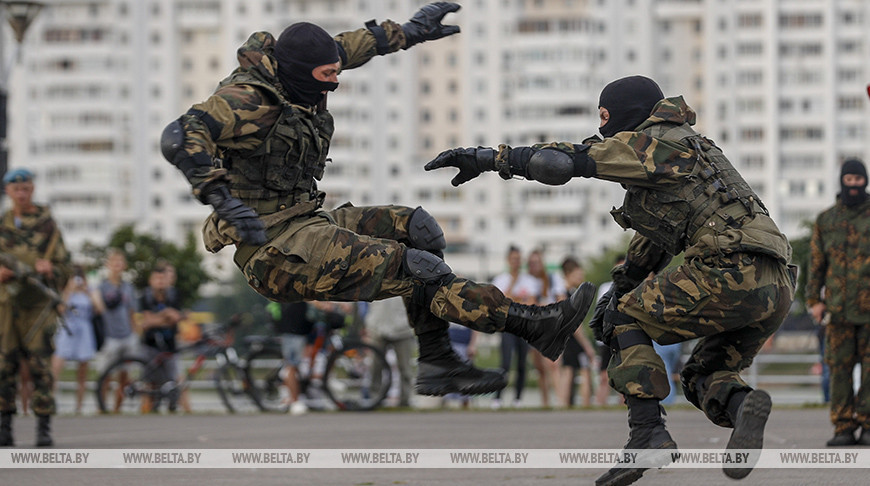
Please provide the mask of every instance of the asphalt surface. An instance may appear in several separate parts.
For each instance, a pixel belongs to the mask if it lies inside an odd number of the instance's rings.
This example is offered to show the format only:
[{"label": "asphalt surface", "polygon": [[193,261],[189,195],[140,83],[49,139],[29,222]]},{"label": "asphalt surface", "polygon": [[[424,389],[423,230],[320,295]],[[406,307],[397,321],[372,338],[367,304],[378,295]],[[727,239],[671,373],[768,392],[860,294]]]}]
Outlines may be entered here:
[{"label": "asphalt surface", "polygon": [[[620,449],[629,434],[624,408],[616,406],[605,409],[550,411],[530,409],[510,411],[470,410],[381,410],[367,413],[321,412],[298,416],[260,414],[230,415],[218,413],[136,416],[61,415],[53,421],[57,449],[402,449]],[[12,469],[0,470],[0,485],[28,486],[32,485],[93,486],[98,484],[151,485],[207,484],[211,485],[403,485],[462,486],[483,485],[532,486],[591,485],[609,466],[598,469],[263,469]],[[776,407],[771,416],[765,432],[765,447],[779,449],[820,449],[832,434],[827,408]],[[865,469],[756,469],[740,484],[751,485],[845,485],[868,484],[869,463]],[[680,447],[690,449],[723,449],[731,431],[710,424],[701,413],[688,407],[675,407],[668,412],[668,428]],[[709,486],[737,484],[717,469],[665,469],[648,471],[635,485]],[[35,419],[17,416],[14,426],[17,449],[33,448]]]}]

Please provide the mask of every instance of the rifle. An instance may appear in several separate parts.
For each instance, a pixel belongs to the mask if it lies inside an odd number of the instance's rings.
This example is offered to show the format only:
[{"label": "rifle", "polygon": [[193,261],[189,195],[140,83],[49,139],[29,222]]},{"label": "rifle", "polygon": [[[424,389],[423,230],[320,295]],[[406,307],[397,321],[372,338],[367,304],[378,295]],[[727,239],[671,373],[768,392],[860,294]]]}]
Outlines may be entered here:
[{"label": "rifle", "polygon": [[48,323],[52,313],[56,314],[61,327],[71,335],[71,331],[66,325],[62,317],[62,313],[60,307],[62,300],[59,294],[53,289],[49,287],[36,275],[31,271],[21,271],[29,267],[20,262],[13,256],[4,252],[0,252],[0,266],[4,266],[16,271],[19,275],[19,279],[23,282],[39,290],[44,296],[48,298],[48,302],[40,313],[36,321],[31,327],[25,336],[22,342],[23,345],[29,345],[38,332]]}]

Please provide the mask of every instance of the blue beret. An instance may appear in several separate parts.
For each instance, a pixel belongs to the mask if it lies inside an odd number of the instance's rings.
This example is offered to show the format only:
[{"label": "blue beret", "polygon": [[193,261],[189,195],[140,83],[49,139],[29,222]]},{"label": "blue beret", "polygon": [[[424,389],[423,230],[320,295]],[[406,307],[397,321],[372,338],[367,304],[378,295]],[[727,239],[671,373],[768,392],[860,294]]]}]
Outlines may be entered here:
[{"label": "blue beret", "polygon": [[27,169],[22,168],[18,168],[10,171],[5,174],[2,181],[6,184],[11,183],[28,182],[33,180],[34,176],[32,172]]}]

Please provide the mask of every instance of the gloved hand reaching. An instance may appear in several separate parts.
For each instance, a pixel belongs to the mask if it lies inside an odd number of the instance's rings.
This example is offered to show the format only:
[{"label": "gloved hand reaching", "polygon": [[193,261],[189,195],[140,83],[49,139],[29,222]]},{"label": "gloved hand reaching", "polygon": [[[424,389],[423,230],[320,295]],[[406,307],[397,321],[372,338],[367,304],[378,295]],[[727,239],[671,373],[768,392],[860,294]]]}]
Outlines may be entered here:
[{"label": "gloved hand reaching", "polygon": [[447,13],[458,11],[461,7],[459,4],[450,2],[436,2],[422,7],[408,22],[402,25],[406,40],[405,49],[425,41],[434,40],[458,33],[460,28],[454,25],[442,25],[441,22]]},{"label": "gloved hand reaching", "polygon": [[495,150],[491,148],[479,147],[477,148],[457,148],[448,150],[441,153],[434,159],[424,166],[425,171],[446,167],[454,167],[460,170],[459,174],[451,180],[451,184],[455,187],[470,180],[475,178],[483,172],[496,170],[495,163]]}]

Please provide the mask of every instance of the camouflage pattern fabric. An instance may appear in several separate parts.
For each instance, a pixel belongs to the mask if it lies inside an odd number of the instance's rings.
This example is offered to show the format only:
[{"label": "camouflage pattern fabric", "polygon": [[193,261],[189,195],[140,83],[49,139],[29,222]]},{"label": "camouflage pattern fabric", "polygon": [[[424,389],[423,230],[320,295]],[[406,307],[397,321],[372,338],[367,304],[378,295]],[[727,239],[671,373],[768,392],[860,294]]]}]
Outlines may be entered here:
[{"label": "camouflage pattern fabric", "polygon": [[[255,32],[238,51],[239,68],[220,84],[215,93],[204,102],[193,105],[192,109],[206,114],[206,118],[186,115],[180,119],[185,132],[184,152],[196,161],[195,168],[185,174],[190,182],[196,196],[209,183],[222,177],[225,172],[222,168],[212,164],[212,158],[221,156],[223,150],[255,150],[262,144],[283,110],[282,102],[278,102],[266,91],[256,85],[232,82],[233,78],[241,73],[249,73],[268,83],[286,99],[286,92],[276,77],[277,63],[271,54],[275,44],[275,37],[267,32]],[[377,55],[375,37],[368,29],[364,28],[340,34],[335,38],[346,54],[341,70],[351,69],[361,66]],[[405,41],[401,26],[389,20],[380,24],[386,33],[390,44],[389,52],[394,52],[404,47]],[[321,125],[332,125],[331,115],[326,111],[319,115],[330,119],[317,121]],[[313,118],[317,113],[309,107],[293,105]],[[312,145],[319,145],[319,141],[311,140]]]},{"label": "camouflage pattern fabric", "polygon": [[[35,387],[32,404],[34,412],[41,415],[54,413],[55,407],[52,392],[53,382],[49,367],[50,356],[54,352],[52,339],[55,327],[56,315],[42,313],[50,301],[40,289],[26,282],[25,277],[33,274],[33,265],[37,259],[49,259],[53,265],[53,276],[45,283],[56,290],[63,286],[70,274],[69,256],[48,207],[36,206],[36,211],[21,218],[20,225],[16,226],[11,210],[3,215],[0,230],[0,251],[4,256],[4,265],[9,266],[16,272],[16,278],[0,285],[0,412],[15,412],[16,382],[21,359],[26,359],[30,365]],[[37,323],[42,326],[33,333],[30,342],[24,342],[24,338]]]},{"label": "camouflage pattern fabric", "polygon": [[[229,184],[231,194],[262,214],[281,212],[301,202],[323,200],[316,188],[317,171],[307,170],[325,162],[333,125],[331,113],[315,107],[292,105],[276,75],[277,64],[271,53],[276,41],[270,33],[255,33],[238,52],[240,67],[220,84],[216,92],[205,102],[197,104],[180,120],[185,133],[183,161],[173,161],[183,167],[196,195],[211,183]],[[268,243],[256,249],[239,241],[233,229],[211,217],[204,228],[205,247],[215,251],[233,242],[238,247],[235,259],[252,288],[269,299],[286,303],[305,300],[367,301],[396,296],[409,297],[415,292],[415,280],[405,274],[403,267],[408,221],[413,208],[389,206],[310,211],[267,227]],[[503,328],[510,302],[497,288],[456,278],[437,290],[430,306],[431,314],[413,308],[415,332],[446,328],[445,318],[488,332]],[[377,40],[367,28],[337,35],[343,56],[343,70],[359,67],[377,55]],[[404,34],[399,24],[388,21],[381,23],[392,53],[406,46]],[[264,170],[259,153],[265,152],[271,165],[286,172],[258,177]],[[213,158],[228,156],[229,170],[212,164]],[[280,132],[281,144],[274,144],[273,132]],[[260,187],[251,183],[260,180]]]},{"label": "camouflage pattern fabric", "polygon": [[[619,310],[636,319],[636,323],[616,327],[615,335],[639,328],[661,345],[701,338],[681,373],[681,379],[686,397],[715,423],[726,427],[731,425],[725,409],[729,395],[736,390],[752,390],[739,376],[739,372],[749,366],[767,339],[773,334],[787,314],[794,292],[794,282],[786,267],[773,258],[764,255],[735,253],[727,257],[691,260],[677,267],[664,270],[621,298]],[[614,354],[609,367],[611,385],[619,392],[644,398],[664,399],[669,391],[664,365],[651,346],[637,345]],[[699,390],[698,380],[708,376],[704,390]]]},{"label": "camouflage pattern fabric", "polygon": [[[660,345],[701,338],[682,372],[682,383],[686,397],[717,425],[732,426],[725,410],[728,397],[735,390],[750,389],[738,374],[750,364],[768,337],[774,333],[786,315],[794,294],[794,280],[787,266],[791,256],[791,246],[767,214],[746,211],[730,223],[724,207],[714,213],[693,235],[686,235],[685,264],[660,272],[620,299],[618,310],[634,318],[638,322],[615,327],[617,336],[632,329],[641,329]],[[622,132],[603,140],[589,138],[586,154],[595,164],[595,178],[621,183],[630,189],[636,200],[681,201],[680,193],[687,184],[700,185],[695,149],[682,144],[686,137],[698,135],[690,128],[695,122],[695,113],[680,96],[659,101],[649,118],[635,130]],[[610,383],[618,392],[643,398],[663,399],[670,391],[664,365],[651,346],[640,344],[615,353],[610,364]],[[627,255],[627,262],[659,262],[663,257],[657,249],[643,240],[655,241],[640,226]],[[536,149],[548,147],[574,154],[573,143],[535,144]],[[689,208],[691,219],[700,216],[696,208]],[[630,208],[626,205],[626,216],[630,219]],[[738,173],[729,176],[742,181]]]},{"label": "camouflage pattern fabric", "polygon": [[[364,301],[378,300],[394,296],[410,297],[414,290],[415,279],[405,274],[403,264],[408,221],[414,209],[402,206],[345,207],[330,211],[321,211],[310,217],[294,219],[263,247],[257,250],[242,269],[250,286],[269,299],[284,302],[308,300]],[[412,320],[416,333],[443,328],[443,319],[458,322],[483,332],[492,332],[503,329],[510,301],[496,288],[487,284],[478,284],[462,278],[456,278],[436,292],[429,309],[438,319],[419,316]]]},{"label": "camouflage pattern fabric", "polygon": [[[866,280],[870,267],[870,201],[848,208],[838,199],[835,205],[820,213],[815,223],[810,241],[811,255],[806,289],[807,305],[812,306],[823,301],[832,319],[826,330],[825,359],[831,370],[830,389],[831,402],[830,417],[836,434],[853,430],[858,426],[870,428],[870,328],[870,283]],[[854,392],[852,371],[856,362],[862,362],[862,385],[857,396]]]},{"label": "camouflage pattern fabric", "polygon": [[[53,378],[50,368],[50,360],[54,350],[53,339],[55,324],[51,322],[35,334],[28,347],[16,346],[0,353],[0,412],[16,413],[16,393],[21,359],[27,360],[34,385],[34,390],[31,400],[31,406],[35,414],[40,415],[55,414],[55,403],[53,395]],[[14,308],[3,303],[0,307],[0,325],[4,329],[3,338],[14,336],[16,341],[23,337],[30,329],[30,325],[38,319],[43,309],[38,308]]]},{"label": "camouflage pattern fabric", "polygon": [[[859,426],[866,430],[870,429],[870,369],[870,325],[856,325],[852,323],[832,320],[826,329],[825,346],[825,361],[830,368],[830,394],[831,400],[830,417],[835,429],[835,434],[854,431]],[[853,385],[853,370],[856,363],[861,363],[861,369],[859,395],[855,395]]]},{"label": "camouflage pattern fabric", "polygon": [[[851,208],[845,206],[839,200],[834,206],[824,211],[817,217],[811,237],[811,251],[809,272],[806,287],[807,305],[811,306],[823,300],[833,320],[846,321],[856,324],[870,324],[870,282],[866,279],[870,272],[870,200]],[[821,299],[823,288],[825,292],[824,299]]]}]

